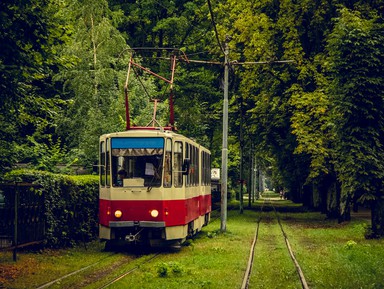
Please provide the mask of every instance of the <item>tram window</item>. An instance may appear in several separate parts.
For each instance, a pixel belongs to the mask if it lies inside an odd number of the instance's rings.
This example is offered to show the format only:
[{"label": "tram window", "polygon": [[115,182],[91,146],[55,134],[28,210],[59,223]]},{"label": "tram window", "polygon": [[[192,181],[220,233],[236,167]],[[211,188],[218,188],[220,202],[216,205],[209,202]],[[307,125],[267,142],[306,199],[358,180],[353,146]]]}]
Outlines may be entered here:
[{"label": "tram window", "polygon": [[208,157],[208,161],[207,174],[207,184],[210,185],[211,185],[211,156],[209,153]]},{"label": "tram window", "polygon": [[190,151],[190,161],[191,159],[190,167],[190,172],[188,180],[189,180],[189,185],[192,186],[196,186],[198,183],[199,178],[198,173],[199,175],[198,162],[198,151],[196,147],[191,145],[189,145]]},{"label": "tram window", "polygon": [[201,152],[201,159],[202,165],[202,169],[201,174],[202,172],[201,181],[202,185],[205,185],[205,173],[206,161],[206,157],[205,152]]},{"label": "tram window", "polygon": [[202,181],[203,185],[209,185],[210,183],[210,155],[206,152],[202,152],[202,163],[203,161],[202,168]]},{"label": "tram window", "polygon": [[117,138],[112,140],[112,170],[113,186],[136,186],[157,187],[161,186],[164,145],[164,138]]},{"label": "tram window", "polygon": [[190,185],[193,186],[195,185],[195,171],[196,167],[194,166],[196,166],[195,159],[195,153],[194,148],[191,144],[190,148],[191,162],[191,166]]},{"label": "tram window", "polygon": [[[186,159],[190,159],[189,150],[189,145],[187,142],[185,145],[185,157]],[[186,181],[185,185],[188,187],[189,186],[190,170],[189,170],[188,174],[186,176]]]},{"label": "tram window", "polygon": [[195,174],[196,170],[195,153],[194,146],[191,145],[190,147],[191,163],[191,186],[194,186],[195,184]]},{"label": "tram window", "polygon": [[100,184],[101,186],[105,186],[106,185],[105,170],[105,160],[106,156],[105,149],[105,143],[103,140],[100,144],[100,154],[99,158],[100,158],[99,162],[100,166],[99,168]]},{"label": "tram window", "polygon": [[208,179],[209,171],[209,153],[208,155],[205,151],[204,153],[204,165],[203,169],[204,175],[203,181],[204,179],[204,185],[208,185],[209,183]]},{"label": "tram window", "polygon": [[106,185],[109,186],[111,185],[110,176],[110,156],[109,152],[110,150],[110,139],[107,139],[106,146]]},{"label": "tram window", "polygon": [[200,185],[200,178],[199,180],[200,175],[200,171],[199,154],[199,149],[196,147],[194,148],[195,152],[195,184],[196,186]]},{"label": "tram window", "polygon": [[193,184],[194,165],[193,154],[193,150],[192,145],[189,145],[188,143],[188,155],[190,159],[190,167],[189,174],[187,176],[187,180],[188,186],[192,186]]},{"label": "tram window", "polygon": [[183,148],[182,142],[176,141],[174,145],[174,166],[175,170],[174,177],[174,183],[175,187],[181,187],[183,184],[183,177],[182,173],[183,165],[183,160],[182,156]]},{"label": "tram window", "polygon": [[165,148],[166,148],[165,154],[164,167],[164,173],[163,186],[166,187],[171,187],[172,185],[172,143],[171,139],[166,139],[166,144]]},{"label": "tram window", "polygon": [[205,156],[205,152],[201,152],[200,157],[201,155],[201,169],[202,167],[201,172],[201,185],[205,185],[205,162],[206,164]]}]

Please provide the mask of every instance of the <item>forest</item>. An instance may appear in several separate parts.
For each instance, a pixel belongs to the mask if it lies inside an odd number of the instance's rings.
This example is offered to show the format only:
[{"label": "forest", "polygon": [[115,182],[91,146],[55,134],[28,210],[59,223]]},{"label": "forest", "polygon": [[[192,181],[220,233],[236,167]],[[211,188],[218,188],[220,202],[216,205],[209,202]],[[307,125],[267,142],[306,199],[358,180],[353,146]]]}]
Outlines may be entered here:
[{"label": "forest", "polygon": [[[135,48],[146,48],[135,53],[136,61],[162,75],[169,75],[169,54],[152,48],[176,48],[184,53],[190,61],[177,61],[174,92],[175,118],[178,132],[197,140],[212,151],[212,167],[221,168],[224,55],[223,48],[226,40],[229,48],[229,126],[228,138],[229,158],[228,166],[229,188],[235,191],[240,179],[249,180],[255,167],[269,176],[275,188],[287,190],[290,199],[322,211],[329,217],[348,220],[352,209],[360,205],[370,206],[372,213],[371,237],[384,237],[384,0],[193,0],[97,0],[5,0],[0,2],[0,177],[21,164],[40,170],[68,174],[72,166],[80,166],[92,171],[98,160],[98,138],[102,133],[125,130],[124,85],[129,59]],[[165,126],[169,115],[167,85],[147,75],[136,72],[137,79],[130,90],[131,119],[136,125],[145,125],[152,119],[153,99],[160,99],[156,119]]]}]

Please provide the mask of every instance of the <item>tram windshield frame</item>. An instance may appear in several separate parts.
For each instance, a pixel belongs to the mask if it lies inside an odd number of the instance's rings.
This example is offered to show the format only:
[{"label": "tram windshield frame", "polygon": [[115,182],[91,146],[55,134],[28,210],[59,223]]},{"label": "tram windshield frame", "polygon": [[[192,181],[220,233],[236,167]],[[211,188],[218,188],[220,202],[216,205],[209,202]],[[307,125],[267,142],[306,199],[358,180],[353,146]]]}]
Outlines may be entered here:
[{"label": "tram windshield frame", "polygon": [[111,163],[113,186],[116,187],[161,187],[164,150],[164,138],[160,137],[116,137],[111,139]]}]

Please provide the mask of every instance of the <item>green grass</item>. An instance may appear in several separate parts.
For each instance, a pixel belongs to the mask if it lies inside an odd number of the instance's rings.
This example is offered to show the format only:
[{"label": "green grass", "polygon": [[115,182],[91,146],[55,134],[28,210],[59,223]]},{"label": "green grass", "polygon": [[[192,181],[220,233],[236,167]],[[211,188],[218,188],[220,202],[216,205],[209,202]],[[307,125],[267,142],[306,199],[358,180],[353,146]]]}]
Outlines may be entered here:
[{"label": "green grass", "polygon": [[[93,242],[86,247],[88,248],[80,247],[63,250],[25,251],[21,251],[17,254],[18,258],[17,262],[12,262],[12,252],[0,252],[0,288],[36,288],[43,284],[80,269],[91,264],[98,262],[102,264],[106,262],[111,254],[102,252],[103,244],[99,242]],[[66,280],[64,280],[49,288],[65,288]],[[116,262],[120,259],[124,260],[131,257],[122,255],[114,258]],[[85,270],[84,274],[88,273]],[[73,277],[78,279],[78,276]]]},{"label": "green grass", "polygon": [[[247,263],[247,258],[255,229],[256,224],[255,221],[256,212],[246,212],[241,217],[235,212],[229,212],[228,216],[227,233],[219,233],[220,221],[213,222],[203,230],[194,241],[189,241],[189,246],[183,247],[181,251],[173,254],[168,254],[161,256],[153,263],[141,267],[139,271],[133,275],[110,287],[113,288],[160,288],[238,288],[243,276]],[[174,272],[175,267],[177,272]]]},{"label": "green grass", "polygon": [[292,246],[296,252],[298,258],[308,282],[311,288],[384,288],[384,267],[382,266],[384,258],[384,240],[368,240],[364,239],[364,232],[367,221],[358,221],[354,220],[349,223],[338,224],[336,221],[329,220],[325,220],[323,215],[314,213],[288,216],[285,222],[291,226],[286,230]]},{"label": "green grass", "polygon": [[[205,227],[196,239],[187,241],[180,251],[164,253],[147,264],[135,261],[135,254],[131,252],[114,254],[102,252],[102,244],[96,242],[86,250],[82,248],[55,251],[51,250],[38,253],[26,252],[19,253],[20,259],[17,263],[12,262],[12,253],[0,253],[0,288],[35,288],[44,283],[74,271],[82,267],[100,261],[98,265],[79,274],[68,278],[49,288],[98,288],[113,277],[131,268],[136,264],[141,264],[138,270],[108,288],[208,288],[212,289],[233,288],[240,288],[246,266],[259,212],[247,210],[241,216],[237,210],[228,211],[227,232],[220,234],[220,220],[215,220]],[[311,288],[384,288],[384,269],[382,265],[384,258],[384,240],[364,240],[364,231],[367,220],[354,220],[348,223],[339,224],[335,221],[325,219],[324,215],[317,213],[295,213],[285,212],[279,214],[295,255]],[[273,217],[273,212],[263,212],[264,220],[261,224],[255,252],[255,263],[250,281],[250,288],[301,288],[297,275],[286,249],[284,241]],[[104,277],[94,285],[90,283],[100,277]],[[151,253],[143,258],[149,258]]]},{"label": "green grass", "polygon": [[259,230],[259,237],[256,246],[254,260],[254,266],[252,272],[249,288],[301,288],[301,284],[297,276],[297,273],[288,251],[281,231],[273,212],[263,214],[263,222],[261,222]]}]

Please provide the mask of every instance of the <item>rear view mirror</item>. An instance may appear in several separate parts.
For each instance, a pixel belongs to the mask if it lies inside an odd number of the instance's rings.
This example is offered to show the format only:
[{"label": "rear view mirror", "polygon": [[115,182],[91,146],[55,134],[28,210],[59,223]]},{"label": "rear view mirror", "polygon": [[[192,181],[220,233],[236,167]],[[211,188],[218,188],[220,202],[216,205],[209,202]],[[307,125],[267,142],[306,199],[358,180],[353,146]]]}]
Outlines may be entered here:
[{"label": "rear view mirror", "polygon": [[184,161],[182,167],[182,173],[183,175],[187,175],[189,174],[190,164],[190,159],[186,159],[188,158],[184,159]]}]

